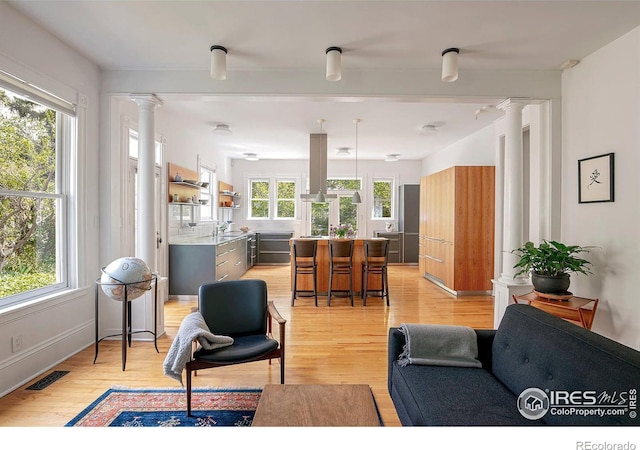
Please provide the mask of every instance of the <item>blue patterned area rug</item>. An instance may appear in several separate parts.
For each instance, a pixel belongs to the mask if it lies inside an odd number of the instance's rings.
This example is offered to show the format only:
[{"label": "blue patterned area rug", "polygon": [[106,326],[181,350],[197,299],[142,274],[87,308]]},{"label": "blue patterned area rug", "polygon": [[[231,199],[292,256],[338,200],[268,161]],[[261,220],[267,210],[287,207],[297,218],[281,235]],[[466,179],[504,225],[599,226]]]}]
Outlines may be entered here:
[{"label": "blue patterned area rug", "polygon": [[113,388],[108,390],[73,419],[64,426],[71,427],[167,427],[251,426],[262,388],[235,388],[193,389],[192,394],[192,417],[186,416],[186,394],[184,389],[143,389]]}]

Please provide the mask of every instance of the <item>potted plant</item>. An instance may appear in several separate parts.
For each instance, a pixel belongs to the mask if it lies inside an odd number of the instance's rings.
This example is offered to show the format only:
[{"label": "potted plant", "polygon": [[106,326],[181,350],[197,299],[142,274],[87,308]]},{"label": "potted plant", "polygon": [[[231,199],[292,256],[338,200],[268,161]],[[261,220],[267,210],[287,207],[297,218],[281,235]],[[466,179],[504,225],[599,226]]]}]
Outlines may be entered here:
[{"label": "potted plant", "polygon": [[341,224],[337,226],[330,225],[330,237],[335,237],[343,239],[346,238],[351,238],[355,237],[356,230],[353,228],[351,224]]},{"label": "potted plant", "polygon": [[580,257],[581,253],[589,252],[590,247],[583,247],[575,245],[567,245],[560,242],[543,240],[537,248],[531,241],[527,242],[520,248],[511,251],[521,259],[514,267],[519,269],[515,276],[525,273],[531,273],[531,277],[534,288],[538,293],[563,294],[567,292],[570,284],[570,273],[576,273],[591,274],[590,262]]}]

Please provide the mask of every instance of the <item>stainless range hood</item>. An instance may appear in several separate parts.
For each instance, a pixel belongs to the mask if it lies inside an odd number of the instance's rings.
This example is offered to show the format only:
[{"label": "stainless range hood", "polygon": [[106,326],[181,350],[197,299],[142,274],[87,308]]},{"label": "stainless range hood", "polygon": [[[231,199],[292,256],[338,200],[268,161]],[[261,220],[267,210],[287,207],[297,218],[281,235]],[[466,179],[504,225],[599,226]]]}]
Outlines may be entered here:
[{"label": "stainless range hood", "polygon": [[310,134],[309,157],[309,189],[307,193],[300,196],[303,201],[314,201],[319,191],[322,192],[327,200],[338,198],[336,194],[327,194],[326,184],[327,176],[327,134],[321,133],[316,134]]}]

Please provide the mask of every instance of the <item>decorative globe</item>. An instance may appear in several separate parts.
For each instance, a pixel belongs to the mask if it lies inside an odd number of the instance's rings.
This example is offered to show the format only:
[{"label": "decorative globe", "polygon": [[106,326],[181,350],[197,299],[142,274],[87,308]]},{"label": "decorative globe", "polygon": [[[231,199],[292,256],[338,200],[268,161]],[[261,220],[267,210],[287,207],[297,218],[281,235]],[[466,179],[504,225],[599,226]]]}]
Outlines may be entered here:
[{"label": "decorative globe", "polygon": [[112,262],[103,269],[100,281],[103,292],[112,299],[122,301],[124,297],[124,287],[126,284],[127,294],[127,301],[133,300],[139,297],[149,290],[151,285],[152,274],[148,265],[141,259],[133,257],[123,257]]}]

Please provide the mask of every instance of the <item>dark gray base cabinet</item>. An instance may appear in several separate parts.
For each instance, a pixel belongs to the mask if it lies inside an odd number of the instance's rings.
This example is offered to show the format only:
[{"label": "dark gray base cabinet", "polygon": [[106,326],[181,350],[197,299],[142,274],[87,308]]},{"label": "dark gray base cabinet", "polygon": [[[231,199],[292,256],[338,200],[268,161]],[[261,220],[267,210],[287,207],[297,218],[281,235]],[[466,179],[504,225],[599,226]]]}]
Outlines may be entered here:
[{"label": "dark gray base cabinet", "polygon": [[246,256],[247,252],[246,243],[246,237],[213,245],[193,245],[183,244],[169,245],[169,295],[197,295],[199,288],[202,284],[239,279],[247,271],[247,263]]},{"label": "dark gray base cabinet", "polygon": [[292,232],[273,232],[269,233],[256,233],[257,237],[258,256],[257,260],[257,264],[262,265],[288,265],[290,262],[290,240],[293,236]]}]

